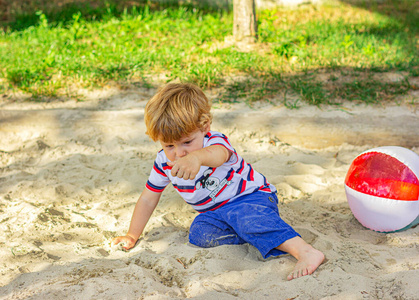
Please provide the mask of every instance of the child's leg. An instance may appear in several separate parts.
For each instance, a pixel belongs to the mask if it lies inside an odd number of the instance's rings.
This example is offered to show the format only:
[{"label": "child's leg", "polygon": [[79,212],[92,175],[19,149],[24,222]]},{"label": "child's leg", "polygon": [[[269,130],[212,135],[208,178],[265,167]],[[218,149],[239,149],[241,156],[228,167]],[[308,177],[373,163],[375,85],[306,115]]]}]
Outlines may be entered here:
[{"label": "child's leg", "polygon": [[227,211],[224,215],[227,222],[244,240],[257,248],[261,253],[264,258],[288,253],[295,257],[298,261],[293,271],[288,277],[289,280],[313,273],[323,261],[324,257],[323,253],[315,249],[304,241],[294,230],[291,226],[282,220],[278,213],[277,200],[276,195],[260,192],[244,196],[240,199],[220,209],[221,210]]},{"label": "child's leg", "polygon": [[197,216],[191,225],[190,229],[189,238],[189,242],[195,245],[206,248],[229,244],[241,244],[245,243],[229,225],[218,218],[216,212],[207,212]]},{"label": "child's leg", "polygon": [[262,192],[255,193],[246,195],[222,207],[217,211],[223,216],[223,220],[246,242],[256,247],[264,258],[286,254],[286,252],[276,248],[287,241],[299,235],[292,227],[280,218],[277,205],[277,198],[275,194],[270,194]]},{"label": "child's leg", "polygon": [[292,272],[288,275],[287,279],[290,280],[304,276],[312,274],[323,261],[325,257],[323,253],[305,242],[302,238],[298,237],[294,237],[286,241],[275,249],[289,253],[297,259],[297,263],[294,268]]}]

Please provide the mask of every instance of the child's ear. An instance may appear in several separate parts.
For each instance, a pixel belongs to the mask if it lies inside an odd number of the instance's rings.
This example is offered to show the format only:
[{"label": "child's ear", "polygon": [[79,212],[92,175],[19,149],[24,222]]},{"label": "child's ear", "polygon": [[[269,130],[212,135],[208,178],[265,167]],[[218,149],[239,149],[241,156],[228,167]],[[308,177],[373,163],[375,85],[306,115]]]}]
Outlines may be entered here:
[{"label": "child's ear", "polygon": [[210,122],[207,122],[204,126],[202,131],[206,134],[210,131]]}]

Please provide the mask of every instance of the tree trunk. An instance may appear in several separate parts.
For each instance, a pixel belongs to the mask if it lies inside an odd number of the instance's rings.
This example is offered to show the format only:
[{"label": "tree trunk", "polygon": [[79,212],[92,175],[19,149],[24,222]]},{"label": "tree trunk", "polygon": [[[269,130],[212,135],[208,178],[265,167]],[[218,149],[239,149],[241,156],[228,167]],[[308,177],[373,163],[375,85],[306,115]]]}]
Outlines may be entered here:
[{"label": "tree trunk", "polygon": [[233,36],[235,41],[247,43],[252,43],[256,42],[257,36],[257,25],[256,21],[255,0],[233,0],[234,25],[233,32]]}]

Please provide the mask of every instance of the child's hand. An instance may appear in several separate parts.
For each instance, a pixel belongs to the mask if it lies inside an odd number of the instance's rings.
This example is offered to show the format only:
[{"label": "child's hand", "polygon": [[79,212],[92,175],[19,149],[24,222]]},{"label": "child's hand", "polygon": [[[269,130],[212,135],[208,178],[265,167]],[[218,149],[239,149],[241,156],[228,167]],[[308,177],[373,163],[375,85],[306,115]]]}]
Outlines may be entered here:
[{"label": "child's hand", "polygon": [[195,178],[199,171],[201,166],[201,163],[198,157],[192,153],[189,154],[173,162],[168,162],[167,164],[172,167],[171,174],[175,177],[182,178],[186,180]]},{"label": "child's hand", "polygon": [[123,249],[128,250],[134,247],[137,241],[135,239],[128,235],[124,236],[119,236],[111,240],[111,246],[113,246],[117,245],[121,243],[125,243],[125,246],[122,247]]}]

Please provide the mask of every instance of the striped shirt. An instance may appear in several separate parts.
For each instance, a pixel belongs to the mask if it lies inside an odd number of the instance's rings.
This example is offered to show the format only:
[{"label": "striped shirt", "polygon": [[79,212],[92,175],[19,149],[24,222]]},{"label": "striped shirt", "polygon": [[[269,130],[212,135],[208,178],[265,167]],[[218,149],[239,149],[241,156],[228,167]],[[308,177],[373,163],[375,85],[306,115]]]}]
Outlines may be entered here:
[{"label": "striped shirt", "polygon": [[276,191],[275,187],[267,182],[266,178],[258,172],[239,155],[231,145],[229,139],[220,132],[211,131],[204,137],[203,148],[215,145],[222,145],[232,153],[229,161],[216,168],[201,166],[197,176],[192,180],[185,180],[171,175],[171,167],[166,163],[169,161],[163,150],[159,151],[156,158],[148,180],[145,187],[154,192],[162,192],[170,182],[184,200],[200,213],[216,209],[237,198],[244,195],[259,191],[270,193]]}]

